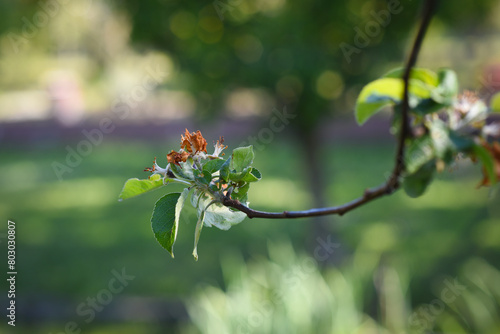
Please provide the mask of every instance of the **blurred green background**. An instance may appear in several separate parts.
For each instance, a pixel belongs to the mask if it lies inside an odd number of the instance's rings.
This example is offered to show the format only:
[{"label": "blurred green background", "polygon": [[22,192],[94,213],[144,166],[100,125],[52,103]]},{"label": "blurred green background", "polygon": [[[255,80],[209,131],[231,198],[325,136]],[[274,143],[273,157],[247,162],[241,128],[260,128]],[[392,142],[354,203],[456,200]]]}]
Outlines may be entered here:
[{"label": "blurred green background", "polygon": [[[154,202],[167,191],[180,191],[176,184],[121,203],[116,200],[126,179],[148,177],[142,170],[156,156],[160,165],[166,164],[165,154],[178,147],[183,128],[202,131],[209,144],[223,134],[230,150],[245,142],[257,141],[255,165],[263,174],[263,180],[253,185],[248,197],[253,208],[273,211],[303,209],[346,202],[387,179],[394,160],[394,142],[389,133],[389,112],[359,128],[354,124],[353,111],[356,97],[363,84],[400,65],[415,30],[420,1],[251,1],[239,0],[193,3],[170,0],[150,1],[25,1],[0,3],[0,218],[0,248],[6,252],[7,218],[17,222],[17,325],[12,329],[3,318],[0,328],[5,333],[164,333],[498,333],[500,329],[500,205],[498,188],[475,189],[481,178],[480,167],[460,159],[453,170],[442,172],[424,196],[413,200],[401,192],[369,204],[342,217],[289,220],[248,219],[227,231],[204,228],[200,242],[198,263],[191,257],[196,212],[188,209],[181,223],[173,260],[154,240],[149,221]],[[467,1],[442,1],[424,44],[419,64],[431,68],[450,67],[456,70],[463,88],[475,90],[486,100],[500,88],[500,6],[495,0]],[[105,300],[113,270],[135,276],[122,291]],[[102,126],[103,119],[110,119],[113,129],[90,147],[84,147],[85,134]],[[68,149],[85,152],[70,170],[57,173],[56,163],[68,165]],[[272,119],[286,111],[295,117],[281,130],[271,130]],[[79,307],[90,299],[101,300],[92,320]],[[340,46],[348,44],[359,51],[346,57]],[[329,240],[334,244],[329,251],[322,246]],[[2,305],[8,305],[6,293],[1,294]],[[384,20],[390,8],[397,10]]]}]

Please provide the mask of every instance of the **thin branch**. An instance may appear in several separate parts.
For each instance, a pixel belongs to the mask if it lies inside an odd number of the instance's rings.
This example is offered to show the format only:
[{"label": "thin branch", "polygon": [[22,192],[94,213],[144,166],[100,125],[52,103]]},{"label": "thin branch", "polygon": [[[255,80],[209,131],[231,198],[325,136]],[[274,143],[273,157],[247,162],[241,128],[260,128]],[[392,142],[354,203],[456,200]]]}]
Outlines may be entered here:
[{"label": "thin branch", "polygon": [[404,154],[405,156],[405,144],[406,140],[410,135],[409,112],[410,108],[409,103],[409,81],[411,71],[417,60],[420,49],[437,3],[437,0],[425,0],[421,23],[406,64],[403,76],[404,86],[403,98],[401,110],[402,118],[402,123],[397,146],[395,165],[390,177],[387,182],[375,188],[367,189],[362,196],[352,201],[339,206],[298,211],[268,212],[254,210],[244,205],[237,200],[231,199],[230,196],[225,196],[222,200],[223,205],[234,208],[243,212],[250,218],[273,218],[271,219],[310,217],[336,214],[342,215],[377,198],[391,194],[400,187],[400,178],[405,169]]}]

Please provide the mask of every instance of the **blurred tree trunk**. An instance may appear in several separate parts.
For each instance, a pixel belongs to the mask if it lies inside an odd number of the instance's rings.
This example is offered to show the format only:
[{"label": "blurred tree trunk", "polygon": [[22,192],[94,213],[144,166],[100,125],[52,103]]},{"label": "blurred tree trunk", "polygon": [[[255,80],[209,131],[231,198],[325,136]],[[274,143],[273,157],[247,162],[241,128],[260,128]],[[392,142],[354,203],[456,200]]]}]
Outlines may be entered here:
[{"label": "blurred tree trunk", "polygon": [[[306,178],[312,198],[312,208],[319,208],[332,205],[328,203],[324,199],[328,188],[327,185],[333,183],[333,171],[327,170],[326,163],[326,159],[320,155],[323,141],[317,131],[302,131],[305,129],[299,129],[299,136],[302,147],[305,166],[303,168],[306,172]],[[340,240],[338,230],[335,223],[339,218],[336,216],[321,216],[312,218],[310,233],[307,239],[307,247],[320,266],[336,265],[340,264],[345,256],[345,247]],[[323,255],[317,258],[315,253],[319,246],[322,250],[319,252]],[[329,254],[325,261],[322,256]]]}]

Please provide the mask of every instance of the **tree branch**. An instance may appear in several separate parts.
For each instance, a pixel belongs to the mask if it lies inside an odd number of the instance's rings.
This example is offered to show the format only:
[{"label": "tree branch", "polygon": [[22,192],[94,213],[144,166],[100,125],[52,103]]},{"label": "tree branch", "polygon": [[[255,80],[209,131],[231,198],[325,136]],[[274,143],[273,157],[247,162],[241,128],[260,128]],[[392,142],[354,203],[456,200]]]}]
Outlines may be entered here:
[{"label": "tree branch", "polygon": [[222,200],[223,205],[234,208],[243,212],[250,218],[270,218],[274,219],[283,218],[293,218],[308,217],[337,214],[342,215],[377,198],[391,194],[400,187],[400,178],[405,169],[405,164],[404,160],[406,139],[410,136],[411,128],[409,122],[409,85],[410,73],[416,62],[423,41],[438,0],[425,0],[421,23],[405,66],[403,77],[404,85],[404,91],[401,109],[402,119],[401,129],[399,134],[395,165],[390,177],[385,183],[375,188],[367,189],[362,196],[350,202],[338,206],[300,211],[267,212],[254,210],[244,205],[237,200],[231,199],[230,196],[225,196]]}]

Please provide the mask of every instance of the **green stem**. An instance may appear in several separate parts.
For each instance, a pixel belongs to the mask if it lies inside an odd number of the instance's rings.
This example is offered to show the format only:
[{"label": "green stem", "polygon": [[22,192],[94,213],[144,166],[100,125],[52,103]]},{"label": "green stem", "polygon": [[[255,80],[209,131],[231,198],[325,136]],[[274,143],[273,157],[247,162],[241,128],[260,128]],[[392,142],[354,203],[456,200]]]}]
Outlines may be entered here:
[{"label": "green stem", "polygon": [[187,181],[176,178],[166,178],[164,179],[168,181],[169,182],[175,182],[190,186],[192,186],[192,183]]}]

